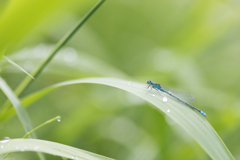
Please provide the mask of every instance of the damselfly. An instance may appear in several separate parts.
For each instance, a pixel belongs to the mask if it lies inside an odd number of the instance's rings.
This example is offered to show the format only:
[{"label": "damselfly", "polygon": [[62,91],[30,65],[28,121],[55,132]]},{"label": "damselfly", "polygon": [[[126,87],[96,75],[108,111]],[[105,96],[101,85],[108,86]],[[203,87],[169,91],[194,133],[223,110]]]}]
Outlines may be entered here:
[{"label": "damselfly", "polygon": [[160,91],[165,93],[176,99],[181,102],[189,106],[197,111],[201,114],[206,117],[208,115],[202,111],[198,109],[190,104],[188,103],[191,103],[195,101],[195,100],[194,96],[190,94],[184,93],[177,91],[174,90],[160,85],[159,83],[153,82],[150,80],[149,81],[148,79],[147,84],[149,84],[148,88],[150,87],[152,91],[152,88],[157,90],[158,92]]}]

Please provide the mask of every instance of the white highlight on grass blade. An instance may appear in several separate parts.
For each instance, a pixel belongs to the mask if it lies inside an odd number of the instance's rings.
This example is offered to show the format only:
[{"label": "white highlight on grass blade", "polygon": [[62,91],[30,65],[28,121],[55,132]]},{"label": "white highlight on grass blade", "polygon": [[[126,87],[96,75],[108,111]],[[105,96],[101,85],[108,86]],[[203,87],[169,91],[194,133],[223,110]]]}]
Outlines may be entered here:
[{"label": "white highlight on grass blade", "polygon": [[39,148],[39,146],[35,146],[34,149],[34,150],[38,150]]},{"label": "white highlight on grass blade", "polygon": [[5,56],[3,54],[3,58],[4,58],[10,63],[16,67],[21,70],[33,79],[36,79],[32,76],[25,70],[17,64]]},{"label": "white highlight on grass blade", "polygon": [[167,97],[163,97],[163,102],[167,102],[168,101]]}]

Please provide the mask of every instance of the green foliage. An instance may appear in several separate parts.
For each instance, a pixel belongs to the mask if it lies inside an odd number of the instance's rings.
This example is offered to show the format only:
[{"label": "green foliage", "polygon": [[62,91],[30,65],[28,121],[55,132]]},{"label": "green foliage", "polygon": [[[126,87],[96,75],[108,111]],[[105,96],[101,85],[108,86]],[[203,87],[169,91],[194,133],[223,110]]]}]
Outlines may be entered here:
[{"label": "green foliage", "polygon": [[84,159],[105,160],[112,160],[112,159],[88,152],[72,147],[71,147],[61,144],[48,141],[32,139],[15,139],[13,140],[9,140],[6,142],[2,143],[2,149],[0,150],[0,154],[8,153],[10,151],[16,151],[14,152],[23,151],[37,151],[52,154],[60,156],[69,158],[70,159]]},{"label": "green foliage", "polygon": [[[5,50],[11,60],[29,72],[40,66],[33,72],[43,70],[29,88],[25,88],[30,84],[30,77],[20,91],[11,94],[18,102],[18,106],[28,107],[27,111],[30,117],[25,124],[32,123],[34,127],[57,115],[62,115],[61,123],[55,124],[49,124],[37,130],[38,138],[55,142],[57,148],[65,144],[74,147],[70,152],[78,148],[116,159],[144,159],[213,159],[233,159],[231,152],[237,160],[240,156],[239,119],[239,80],[240,76],[239,35],[238,28],[240,23],[239,4],[235,1],[200,0],[190,1],[185,0],[157,1],[118,0],[108,1],[97,11],[78,33],[74,32],[74,37],[66,44],[59,40],[70,30],[98,1],[83,1],[69,0],[35,2],[21,1],[1,1],[0,18],[0,58]],[[0,139],[7,136],[22,145],[27,144],[27,140],[15,140],[25,134],[13,109],[5,96],[7,84],[2,80],[0,96]],[[172,88],[193,93],[197,100],[195,106],[209,115],[206,119],[188,107],[168,97],[168,102],[163,102],[161,97],[153,91],[147,93],[145,82],[149,79]],[[0,73],[9,86],[7,91],[18,87],[25,75],[12,65],[1,60],[0,65]],[[18,157],[18,159],[36,159],[36,154],[25,153],[13,153],[6,158]],[[129,91],[125,92],[109,87],[91,84],[69,85],[82,82],[88,83],[105,84]],[[129,81],[105,78],[87,78],[102,76],[114,77],[122,79],[132,79],[129,86]],[[63,156],[54,152],[46,152],[49,146],[45,144],[43,152]],[[46,154],[47,159],[55,159],[60,158]],[[34,145],[41,140],[28,139]],[[56,54],[50,63],[48,57]],[[67,159],[74,153],[67,153]],[[22,104],[19,103],[18,94]],[[146,100],[154,105],[149,105]]]},{"label": "green foliage", "polygon": [[156,96],[159,94],[156,90],[154,94],[150,93],[146,95],[146,89],[143,89],[145,85],[138,83],[118,79],[108,78],[89,78],[87,79],[82,79],[63,82],[49,87],[33,94],[29,95],[28,97],[24,98],[22,103],[26,106],[28,106],[32,103],[40,98],[51,91],[61,87],[81,83],[90,83],[103,84],[111,86],[125,90],[138,96],[148,101],[154,105],[165,113],[183,128],[187,131],[186,132],[198,142],[210,156],[213,159],[222,159],[224,160],[229,159],[233,159],[231,154],[225,145],[221,140],[221,139],[215,132],[209,123],[198,113],[194,111],[185,105],[174,100],[168,97],[168,103],[164,102],[161,96]]}]

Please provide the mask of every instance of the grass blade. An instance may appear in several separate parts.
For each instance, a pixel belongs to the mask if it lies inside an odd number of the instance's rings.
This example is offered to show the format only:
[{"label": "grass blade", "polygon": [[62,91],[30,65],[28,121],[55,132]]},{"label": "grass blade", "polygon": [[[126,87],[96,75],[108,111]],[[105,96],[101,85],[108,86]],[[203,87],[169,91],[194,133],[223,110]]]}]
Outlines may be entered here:
[{"label": "grass blade", "polygon": [[93,153],[76,148],[61,144],[53,142],[43,140],[31,139],[13,139],[6,142],[2,141],[0,141],[1,148],[0,151],[0,155],[3,154],[10,152],[28,151],[32,151],[36,152],[37,151],[59,156],[64,157],[71,159],[76,159],[87,160],[85,159],[92,160],[113,160],[110,158],[106,157]]},{"label": "grass blade", "polygon": [[4,58],[11,64],[19,69],[25,73],[34,80],[35,78],[32,76],[25,70],[17,64],[5,56],[3,54],[3,58]]},{"label": "grass blade", "polygon": [[[105,0],[100,0],[83,18],[78,24],[63,37],[55,46],[48,56],[35,68],[31,74],[36,78],[42,71],[52,59],[59,50],[69,41],[72,37],[82,26],[91,16],[102,4]],[[33,80],[28,77],[26,77],[17,88],[15,91],[16,94],[19,95],[27,88],[32,81]]]},{"label": "grass blade", "polygon": [[[23,139],[27,138],[29,135],[38,129],[49,123],[50,123],[61,118],[62,117],[58,116],[56,117],[51,119],[38,126],[23,136]],[[5,158],[11,154],[11,152],[7,153],[4,157]]]},{"label": "grass blade", "polygon": [[[11,89],[4,80],[0,77],[0,87],[5,95],[6,95],[11,102],[15,110],[20,121],[23,126],[24,129],[26,133],[30,132],[32,129],[31,121],[29,116],[28,114],[21,104],[20,100],[19,100]],[[28,135],[32,138],[36,138],[36,137],[35,133],[30,134],[32,135]],[[41,159],[45,159],[44,158],[42,154],[39,154],[39,157],[41,157]]]},{"label": "grass blade", "polygon": [[[104,2],[106,0],[100,0],[83,18],[83,19],[78,22],[76,26],[65,35],[55,46],[48,56],[31,72],[31,75],[36,78],[42,71],[52,59],[59,50],[69,41],[72,37],[81,27],[91,16]],[[19,85],[16,89],[14,93],[18,96],[30,85],[33,80],[32,78],[26,77]],[[0,111],[0,117],[2,117],[6,112],[10,106],[10,104],[7,100],[3,105]]]},{"label": "grass blade", "polygon": [[[16,112],[18,117],[21,122],[26,133],[32,130],[31,120],[30,119],[27,112],[25,110],[21,104],[20,100],[16,97],[14,93],[4,80],[0,77],[0,87],[4,93],[8,98],[11,102]],[[36,137],[34,133],[33,136],[34,139]]]},{"label": "grass blade", "polygon": [[212,159],[223,160],[229,160],[234,159],[232,155],[224,143],[206,119],[197,112],[183,104],[171,98],[167,95],[163,93],[163,95],[168,98],[168,102],[163,102],[162,97],[158,96],[160,94],[156,91],[152,91],[147,94],[146,84],[136,83],[131,82],[124,80],[112,78],[87,78],[83,79],[80,79],[68,81],[56,84],[40,91],[34,93],[28,96],[21,101],[25,106],[29,105],[50,92],[58,88],[65,86],[82,83],[89,83],[102,84],[118,88],[127,91],[136,95],[142,98],[151,103],[156,107],[162,111],[168,116],[172,119],[178,124],[195,140],[199,143],[199,144]]}]

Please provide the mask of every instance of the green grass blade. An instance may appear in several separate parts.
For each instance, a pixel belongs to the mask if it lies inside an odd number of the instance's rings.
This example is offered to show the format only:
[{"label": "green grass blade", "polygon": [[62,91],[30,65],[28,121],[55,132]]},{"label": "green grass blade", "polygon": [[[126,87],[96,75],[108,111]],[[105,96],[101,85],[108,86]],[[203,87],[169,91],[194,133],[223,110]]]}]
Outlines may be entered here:
[{"label": "green grass blade", "polygon": [[49,120],[38,126],[29,132],[27,134],[23,136],[23,139],[26,138],[32,133],[38,129],[46,125],[47,124],[51,123],[52,122],[61,118],[62,117],[58,116],[56,117],[55,117]]},{"label": "green grass blade", "polygon": [[[72,37],[83,25],[92,15],[102,4],[105,0],[100,0],[83,18],[83,19],[79,21],[77,25],[64,36],[55,46],[48,56],[35,68],[31,74],[32,75],[36,78],[42,71],[52,59],[59,50],[69,41]],[[25,90],[32,81],[33,80],[28,77],[26,77],[17,88],[15,91],[16,94],[19,95]]]},{"label": "green grass blade", "polygon": [[[27,138],[29,135],[38,129],[46,125],[47,124],[52,122],[61,118],[62,117],[58,116],[56,117],[51,119],[38,126],[23,136],[23,139]],[[4,157],[5,158],[11,154],[11,152],[7,153]]]},{"label": "green grass blade", "polygon": [[171,98],[167,94],[161,93],[168,98],[168,102],[163,102],[162,98],[157,91],[152,91],[148,93],[148,91],[146,88],[146,84],[131,82],[124,80],[112,78],[87,78],[85,79],[80,79],[68,81],[56,84],[40,91],[34,93],[28,96],[21,101],[25,106],[29,105],[46,94],[60,87],[76,84],[83,83],[89,83],[102,84],[118,88],[127,91],[136,95],[144,99],[152,104],[163,112],[172,119],[184,129],[193,139],[197,141],[200,145],[212,159],[223,160],[229,160],[234,159],[230,152],[221,139],[212,127],[204,117],[200,114],[189,107]]},{"label": "green grass blade", "polygon": [[76,148],[61,144],[53,142],[43,140],[31,139],[13,139],[6,142],[7,141],[0,141],[0,145],[1,147],[0,151],[0,155],[3,154],[10,152],[28,151],[32,151],[36,152],[37,151],[59,156],[64,157],[71,159],[76,159],[87,160],[85,159],[92,160],[113,160],[110,158],[106,157],[93,153]]},{"label": "green grass blade", "polygon": [[17,64],[5,56],[3,55],[4,60],[5,59],[11,64],[25,73],[30,77],[33,79],[36,79],[32,76],[30,75],[32,74],[30,74],[25,70]]},{"label": "green grass blade", "polygon": [[[21,104],[20,100],[19,100],[11,89],[4,80],[0,77],[0,87],[3,92],[8,98],[11,102],[15,110],[20,121],[23,126],[24,129],[26,133],[30,132],[32,129],[31,121],[29,116],[28,115],[28,114]],[[36,136],[33,132],[30,136],[32,138],[36,138]],[[41,157],[41,159],[45,159],[44,158],[42,154],[39,154],[39,157]]]},{"label": "green grass blade", "polygon": [[[19,100],[11,89],[4,80],[0,77],[0,87],[4,93],[8,98],[11,102],[15,110],[20,121],[21,122],[26,133],[32,130],[31,120],[30,119],[27,112],[25,110],[21,104],[20,100]],[[35,138],[35,134],[33,134],[33,138]]]},{"label": "green grass blade", "polygon": [[[36,78],[42,71],[52,59],[59,50],[69,41],[72,37],[81,27],[91,16],[103,3],[106,0],[100,0],[83,18],[83,19],[78,22],[76,26],[65,35],[55,46],[48,56],[31,72],[31,75]],[[30,83],[34,80],[29,77],[27,77],[19,84],[20,85],[16,88],[15,93],[18,97],[30,84]],[[5,114],[5,113],[8,109],[10,105],[11,104],[7,101],[6,101],[1,108],[0,113],[0,117]]]}]

